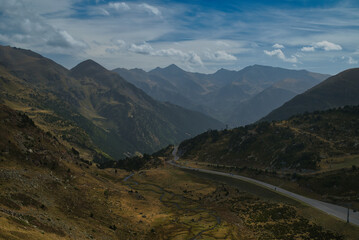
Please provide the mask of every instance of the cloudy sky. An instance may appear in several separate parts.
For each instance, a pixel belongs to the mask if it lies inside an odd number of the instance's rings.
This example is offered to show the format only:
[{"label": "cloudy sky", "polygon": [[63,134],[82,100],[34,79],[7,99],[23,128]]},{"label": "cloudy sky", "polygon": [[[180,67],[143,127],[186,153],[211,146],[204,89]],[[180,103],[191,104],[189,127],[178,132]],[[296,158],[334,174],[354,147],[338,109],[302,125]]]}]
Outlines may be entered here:
[{"label": "cloudy sky", "polygon": [[93,59],[109,69],[118,67],[152,69],[158,66],[163,67],[173,63],[189,71],[212,73],[221,68],[238,70],[250,65],[257,64],[296,69],[305,69],[316,72],[335,74],[345,69],[359,66],[359,0],[264,0],[258,1],[228,0],[184,0],[180,1],[168,0],[130,1],[84,0],[0,0],[0,44],[14,46],[33,50],[69,68],[86,59]]}]

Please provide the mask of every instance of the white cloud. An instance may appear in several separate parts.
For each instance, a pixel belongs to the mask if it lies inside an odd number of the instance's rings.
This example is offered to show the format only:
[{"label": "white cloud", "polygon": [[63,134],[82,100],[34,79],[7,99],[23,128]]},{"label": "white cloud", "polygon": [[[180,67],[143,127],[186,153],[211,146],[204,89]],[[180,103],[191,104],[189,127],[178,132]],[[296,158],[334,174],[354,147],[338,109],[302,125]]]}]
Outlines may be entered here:
[{"label": "white cloud", "polygon": [[358,64],[358,61],[352,58],[353,57],[348,57],[348,64]]},{"label": "white cloud", "polygon": [[272,56],[276,56],[280,59],[286,62],[295,63],[299,62],[298,61],[296,57],[295,56],[291,56],[291,58],[287,58],[282,51],[283,50],[277,49],[276,50],[270,51],[264,50],[264,53],[267,55]]},{"label": "white cloud", "polygon": [[131,52],[147,55],[165,57],[171,57],[175,59],[179,59],[180,61],[194,65],[203,65],[202,59],[194,52],[193,51],[185,52],[181,50],[172,48],[156,50],[149,44],[145,42],[142,44],[131,44],[128,50]]},{"label": "white cloud", "polygon": [[224,47],[230,47],[230,44],[224,41],[220,40],[219,40],[217,42],[216,40],[216,44],[219,46]]},{"label": "white cloud", "polygon": [[186,52],[177,49],[171,48],[167,49],[163,49],[156,51],[152,52],[152,54],[150,55],[157,56],[167,56],[172,57],[176,59],[176,58],[182,61],[182,62],[189,63],[195,65],[203,65],[202,59],[196,53],[192,51]]},{"label": "white cloud", "polygon": [[69,45],[67,46],[74,47],[85,48],[86,46],[86,44],[84,42],[76,40],[67,32],[65,31],[59,31],[59,34],[64,41]]},{"label": "white cloud", "polygon": [[238,59],[233,55],[230,54],[225,51],[221,50],[218,51],[214,52],[215,53],[210,52],[206,52],[205,55],[207,59],[214,61],[234,61]]},{"label": "white cloud", "polygon": [[130,10],[130,7],[124,2],[111,2],[108,4],[109,8],[115,9],[117,11],[121,11],[119,10],[125,11]]},{"label": "white cloud", "polygon": [[282,45],[277,43],[272,46],[272,47],[277,49],[281,49],[286,48]]},{"label": "white cloud", "polygon": [[313,52],[317,49],[322,49],[326,51],[337,51],[342,50],[342,47],[340,45],[324,40],[326,41],[317,42],[315,43],[311,46],[306,46],[301,48],[301,51],[304,52]]},{"label": "white cloud", "polygon": [[100,8],[99,11],[99,13],[105,16],[109,16],[110,14],[108,11],[102,8]]},{"label": "white cloud", "polygon": [[142,44],[137,45],[135,44],[131,44],[129,50],[129,51],[141,54],[150,55],[152,54],[154,50],[151,45],[145,42]]},{"label": "white cloud", "polygon": [[120,39],[119,39],[115,41],[116,45],[121,48],[123,48],[126,44],[126,42],[124,40]]},{"label": "white cloud", "polygon": [[113,40],[112,43],[113,43],[112,46],[106,48],[105,51],[105,52],[113,54],[114,53],[120,52],[125,49],[126,45],[126,42],[124,40],[120,39],[116,40]]},{"label": "white cloud", "polygon": [[351,65],[356,64],[358,64],[358,61],[353,58],[354,57],[348,56],[349,57],[345,56],[342,56],[341,59],[343,60],[347,60],[347,63]]},{"label": "white cloud", "polygon": [[189,54],[188,62],[190,62],[192,64],[197,65],[201,65],[202,67],[203,63],[201,59],[195,52],[191,51],[187,54]]},{"label": "white cloud", "polygon": [[301,50],[303,52],[314,52],[315,50],[316,49],[312,46],[307,46],[309,47],[302,47]]},{"label": "white cloud", "polygon": [[339,45],[325,40],[325,41],[318,42],[313,45],[314,48],[324,49],[326,51],[337,51],[342,50],[342,47]]},{"label": "white cloud", "polygon": [[51,51],[61,50],[76,48],[86,48],[87,44],[80,40],[75,39],[69,32],[55,27],[47,23],[45,19],[31,10],[32,8],[26,6],[24,1],[14,1],[6,0],[1,4],[5,4],[0,8],[2,12],[0,16],[0,32],[3,32],[2,41],[6,42],[10,42],[12,46],[29,47],[33,49],[37,47]]},{"label": "white cloud", "polygon": [[186,57],[187,55],[187,54],[180,50],[172,48],[168,48],[170,49],[162,49],[153,53],[153,55],[162,56],[173,56]]},{"label": "white cloud", "polygon": [[146,3],[145,3],[138,5],[138,6],[143,9],[149,13],[154,15],[159,16],[161,15],[161,11],[157,8],[153,6]]}]

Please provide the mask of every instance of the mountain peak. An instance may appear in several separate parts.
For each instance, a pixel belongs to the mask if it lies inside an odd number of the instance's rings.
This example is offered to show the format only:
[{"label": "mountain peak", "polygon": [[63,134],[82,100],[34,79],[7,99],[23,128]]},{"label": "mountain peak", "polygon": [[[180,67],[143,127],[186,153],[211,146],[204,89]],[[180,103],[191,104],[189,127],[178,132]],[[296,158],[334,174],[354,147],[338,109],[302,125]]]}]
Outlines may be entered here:
[{"label": "mountain peak", "polygon": [[233,72],[231,73],[236,72],[238,72],[234,70],[230,70],[223,68],[221,68],[217,70],[214,74],[219,74]]},{"label": "mountain peak", "polygon": [[174,64],[172,64],[168,66],[163,69],[174,70],[182,70],[183,71],[181,68]]},{"label": "mountain peak", "polygon": [[174,64],[172,64],[168,66],[163,68],[158,67],[150,71],[150,72],[154,73],[159,72],[168,72],[166,73],[170,72],[172,73],[181,72],[185,72],[185,71],[176,65]]},{"label": "mountain peak", "polygon": [[73,68],[71,70],[71,75],[76,76],[90,76],[94,73],[102,72],[106,72],[109,71],[96,62],[90,59],[89,59],[80,63]]},{"label": "mountain peak", "polygon": [[70,70],[72,71],[79,68],[94,68],[105,69],[105,68],[93,60],[92,59],[88,59],[80,63]]}]

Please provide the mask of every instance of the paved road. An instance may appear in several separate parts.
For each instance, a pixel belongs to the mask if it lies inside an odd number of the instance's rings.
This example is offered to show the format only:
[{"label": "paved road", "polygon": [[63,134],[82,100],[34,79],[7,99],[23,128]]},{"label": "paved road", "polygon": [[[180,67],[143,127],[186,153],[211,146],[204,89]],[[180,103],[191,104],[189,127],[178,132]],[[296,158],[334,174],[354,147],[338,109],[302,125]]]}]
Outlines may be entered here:
[{"label": "paved road", "polygon": [[[167,162],[172,165],[177,167],[206,173],[213,174],[230,177],[251,183],[256,185],[261,186],[289,197],[304,203],[322,211],[326,213],[334,216],[344,221],[347,221],[347,213],[348,209],[340,206],[324,202],[309,198],[303,196],[286,190],[276,186],[260,181],[250,178],[238,175],[210,170],[197,168],[187,167],[173,162],[179,159],[176,153],[178,152],[176,147],[173,152],[174,160]],[[359,212],[355,212],[350,209],[349,212],[349,219],[350,223],[355,224],[353,225],[359,226]]]}]

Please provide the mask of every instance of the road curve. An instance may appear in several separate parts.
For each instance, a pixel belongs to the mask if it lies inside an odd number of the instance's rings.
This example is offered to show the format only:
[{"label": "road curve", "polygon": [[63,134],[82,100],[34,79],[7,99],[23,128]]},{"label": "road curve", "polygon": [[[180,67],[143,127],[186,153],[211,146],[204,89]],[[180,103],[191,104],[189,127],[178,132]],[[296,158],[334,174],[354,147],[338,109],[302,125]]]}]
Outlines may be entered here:
[{"label": "road curve", "polygon": [[[192,170],[212,174],[219,175],[233,178],[237,179],[257,185],[268,189],[296,200],[304,203],[324,212],[328,214],[336,217],[344,221],[347,221],[347,215],[348,209],[340,206],[305,197],[301,195],[288,191],[284,189],[261,181],[254,179],[234,174],[215,171],[211,170],[197,168],[187,167],[174,162],[180,158],[176,155],[177,149],[176,147],[173,152],[174,159],[167,162],[172,165],[180,168]],[[349,211],[349,222],[354,225],[359,226],[359,212],[354,212],[351,208]]]}]

